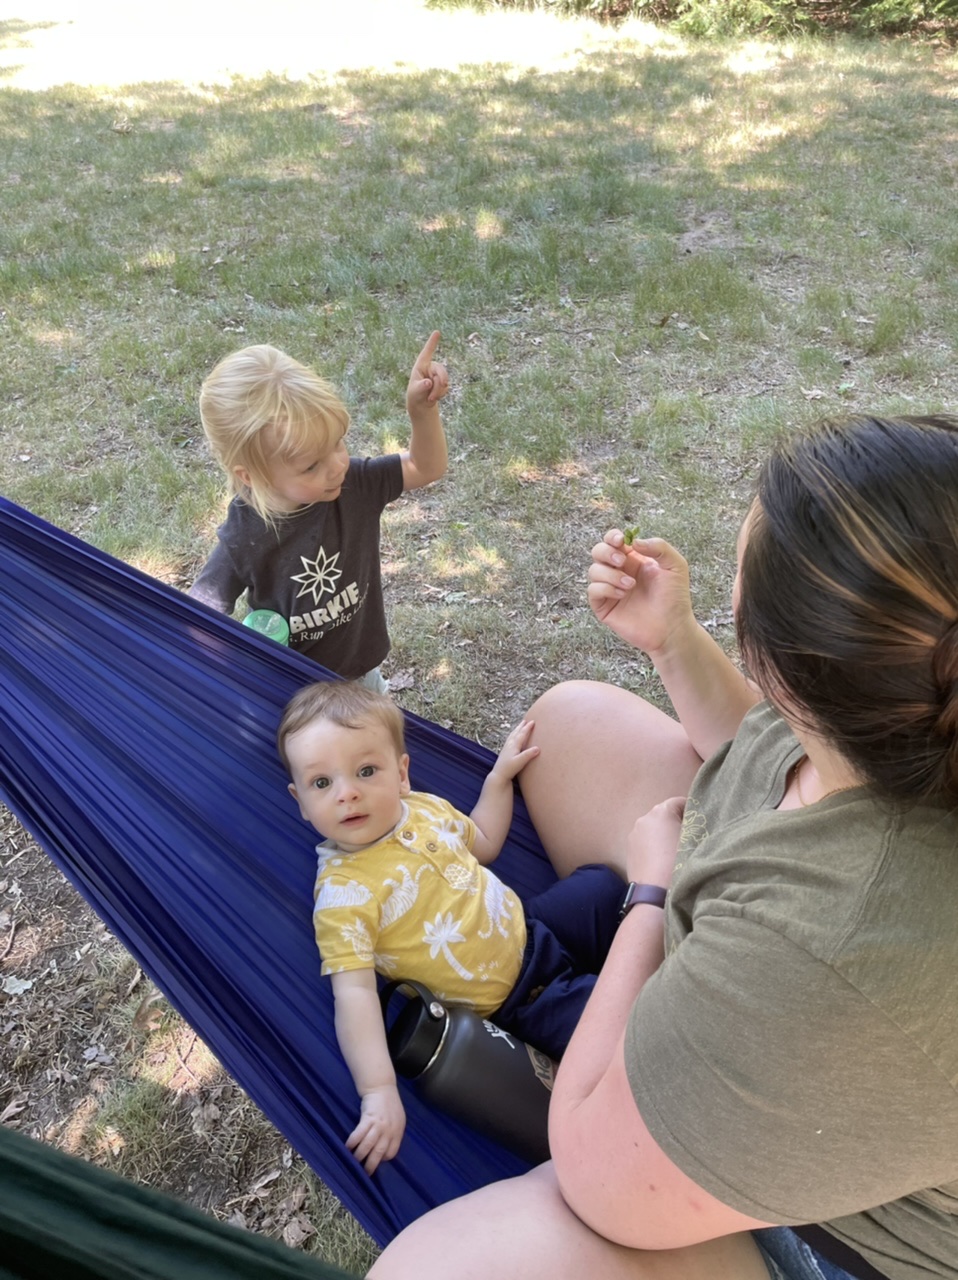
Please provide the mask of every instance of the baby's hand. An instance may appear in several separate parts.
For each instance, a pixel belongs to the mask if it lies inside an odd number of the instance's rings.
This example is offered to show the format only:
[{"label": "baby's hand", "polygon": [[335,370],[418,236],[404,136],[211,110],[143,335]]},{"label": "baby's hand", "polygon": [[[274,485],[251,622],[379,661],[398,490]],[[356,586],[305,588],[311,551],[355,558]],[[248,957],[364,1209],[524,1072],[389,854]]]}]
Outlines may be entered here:
[{"label": "baby's hand", "polygon": [[440,341],[441,336],[439,331],[434,331],[431,335],[417,358],[412,370],[407,388],[406,399],[407,411],[411,413],[417,408],[427,405],[434,404],[446,395],[449,385],[448,374],[445,366],[432,360]]},{"label": "baby's hand", "polygon": [[540,753],[540,747],[527,745],[530,736],[534,728],[534,721],[524,720],[510,732],[491,771],[504,780],[510,780],[516,777],[526,765]]},{"label": "baby's hand", "polygon": [[405,1114],[396,1085],[379,1087],[362,1097],[360,1122],[346,1140],[346,1145],[363,1164],[367,1174],[372,1175],[383,1160],[390,1160],[397,1154],[405,1128]]}]

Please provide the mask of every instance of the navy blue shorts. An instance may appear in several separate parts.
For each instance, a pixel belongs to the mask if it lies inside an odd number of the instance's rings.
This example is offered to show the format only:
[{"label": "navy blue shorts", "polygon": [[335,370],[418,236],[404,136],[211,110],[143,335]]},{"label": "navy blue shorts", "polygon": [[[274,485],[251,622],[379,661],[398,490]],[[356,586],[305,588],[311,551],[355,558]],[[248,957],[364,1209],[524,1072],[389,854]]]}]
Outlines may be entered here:
[{"label": "navy blue shorts", "polygon": [[619,874],[600,864],[590,864],[580,868],[525,904],[527,939],[520,976],[508,998],[490,1020],[556,1060],[560,1059],[578,1022],[612,942],[618,923],[626,886]]}]

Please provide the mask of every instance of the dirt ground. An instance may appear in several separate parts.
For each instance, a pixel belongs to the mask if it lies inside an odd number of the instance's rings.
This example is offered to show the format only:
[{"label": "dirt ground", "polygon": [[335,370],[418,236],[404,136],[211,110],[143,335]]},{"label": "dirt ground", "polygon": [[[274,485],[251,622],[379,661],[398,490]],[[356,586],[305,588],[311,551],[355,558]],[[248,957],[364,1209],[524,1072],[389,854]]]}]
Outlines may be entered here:
[{"label": "dirt ground", "polygon": [[307,1247],[322,1233],[335,1260],[347,1265],[372,1247],[281,1136],[222,1069],[196,1034],[178,1019],[143,972],[6,809],[0,809],[0,1123],[188,1201],[225,1221]]}]

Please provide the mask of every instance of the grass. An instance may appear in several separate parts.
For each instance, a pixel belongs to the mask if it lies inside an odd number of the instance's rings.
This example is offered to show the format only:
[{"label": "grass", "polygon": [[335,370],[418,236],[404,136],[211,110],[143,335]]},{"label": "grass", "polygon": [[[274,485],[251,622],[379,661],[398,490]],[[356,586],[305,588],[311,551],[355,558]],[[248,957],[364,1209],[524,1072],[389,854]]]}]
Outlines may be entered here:
[{"label": "grass", "polygon": [[[446,480],[393,506],[384,519],[384,563],[394,646],[389,669],[407,676],[403,705],[495,746],[534,696],[560,677],[609,678],[661,701],[654,672],[593,622],[583,600],[589,548],[608,526],[635,525],[673,540],[691,559],[697,612],[729,648],[733,544],[759,460],[779,433],[829,413],[954,409],[957,392],[956,59],[932,47],[847,40],[692,44],[633,21],[613,30],[532,13],[431,12],[410,0],[391,0],[404,22],[380,50],[337,31],[312,43],[262,31],[254,62],[240,58],[241,14],[219,41],[201,24],[184,66],[173,41],[126,41],[128,17],[87,6],[69,28],[40,6],[0,25],[0,123],[5,141],[0,228],[0,313],[6,357],[0,372],[0,489],[16,502],[172,583],[187,586],[208,550],[222,509],[222,485],[202,442],[195,403],[200,380],[219,357],[243,343],[268,341],[317,366],[339,386],[353,413],[352,448],[375,453],[406,441],[402,391],[425,334],[439,326],[453,390],[443,405],[452,461]],[[169,1017],[140,1027],[133,995],[106,1025],[90,996],[90,1027],[55,1045],[61,1056],[98,1028],[115,1061],[80,1078],[104,1087],[66,1090],[53,1128],[24,1114],[23,1125],[213,1209],[275,1234],[306,1221],[306,1245],[359,1270],[369,1254],[320,1187],[229,1082],[182,1052],[192,1034]],[[37,1037],[4,1064],[26,1097],[45,1065]],[[131,978],[119,960],[105,967],[107,988],[122,997]],[[87,35],[89,43],[58,77],[53,55]],[[30,962],[18,939],[4,967],[19,974]],[[6,867],[23,849],[10,827],[0,855]],[[285,13],[316,23],[314,10],[286,0]],[[105,32],[115,41],[112,72],[103,64]],[[307,61],[317,47],[329,50],[330,66]],[[385,10],[368,0],[373,32]]]}]

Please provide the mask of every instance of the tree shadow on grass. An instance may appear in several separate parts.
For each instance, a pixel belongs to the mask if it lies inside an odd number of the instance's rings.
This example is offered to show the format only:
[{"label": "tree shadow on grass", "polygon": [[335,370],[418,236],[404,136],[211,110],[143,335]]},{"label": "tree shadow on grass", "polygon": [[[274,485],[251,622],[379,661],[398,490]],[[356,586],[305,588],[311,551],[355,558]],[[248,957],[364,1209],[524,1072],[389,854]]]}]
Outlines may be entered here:
[{"label": "tree shadow on grass", "polygon": [[[152,528],[163,528],[206,455],[195,427],[196,386],[217,358],[243,341],[268,340],[307,356],[315,349],[355,410],[359,443],[375,450],[386,436],[362,436],[364,420],[401,435],[405,355],[437,324],[456,354],[459,380],[448,406],[459,439],[494,457],[515,446],[518,422],[530,461],[549,466],[629,432],[679,445],[655,399],[680,369],[691,385],[711,388],[707,414],[689,428],[703,437],[771,383],[766,354],[819,329],[845,327],[835,359],[870,355],[846,318],[890,275],[938,276],[945,300],[941,207],[955,174],[955,133],[945,71],[902,54],[848,44],[841,59],[810,45],[806,57],[710,46],[653,50],[624,44],[561,72],[534,73],[503,64],[424,72],[347,72],[328,80],[236,79],[227,89],[189,91],[176,85],[133,85],[107,97],[70,84],[40,94],[8,89],[0,97],[0,124],[8,141],[7,217],[0,231],[0,294],[16,321],[16,357],[0,373],[0,390],[20,408],[23,439],[71,422],[62,484],[32,449],[30,469],[13,469],[8,492],[54,518],[96,507],[91,536],[130,556],[140,535],[119,533],[132,500],[126,451],[167,451],[169,464],[154,485]],[[951,322],[903,308],[901,335]],[[809,297],[825,315],[802,319]],[[90,422],[77,421],[76,405],[89,405]]]}]

